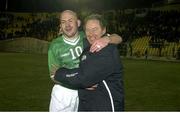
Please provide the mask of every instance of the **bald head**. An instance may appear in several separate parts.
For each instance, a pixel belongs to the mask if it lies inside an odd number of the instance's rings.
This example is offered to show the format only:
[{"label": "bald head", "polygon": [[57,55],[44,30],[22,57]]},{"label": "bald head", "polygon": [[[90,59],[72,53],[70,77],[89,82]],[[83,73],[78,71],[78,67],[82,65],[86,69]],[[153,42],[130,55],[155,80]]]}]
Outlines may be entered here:
[{"label": "bald head", "polygon": [[69,14],[67,15],[71,15],[76,19],[78,19],[77,15],[74,11],[68,10],[64,10],[66,11],[61,12],[60,17],[61,20],[63,16]]}]

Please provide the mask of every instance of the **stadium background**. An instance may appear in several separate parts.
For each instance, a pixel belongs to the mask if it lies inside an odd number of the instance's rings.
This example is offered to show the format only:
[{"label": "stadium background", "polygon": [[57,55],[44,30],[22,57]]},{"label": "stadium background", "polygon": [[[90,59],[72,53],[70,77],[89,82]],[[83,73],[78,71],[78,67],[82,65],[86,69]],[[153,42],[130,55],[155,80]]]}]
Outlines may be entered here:
[{"label": "stadium background", "polygon": [[140,0],[135,2],[130,0],[124,1],[118,0],[106,1],[101,0],[97,1],[93,0],[55,0],[54,3],[47,0],[30,1],[16,0],[1,0],[0,27],[0,86],[0,111],[47,111],[50,97],[51,89],[53,84],[50,80],[48,75],[47,60],[47,53],[49,42],[58,35],[59,24],[58,17],[58,12],[64,9],[70,9],[74,10],[78,13],[81,20],[83,20],[85,16],[93,12],[97,12],[103,14],[108,21],[108,25],[107,29],[109,33],[117,33],[123,37],[123,43],[119,45],[119,50],[125,67],[124,71],[126,99],[126,111],[180,111],[180,93],[180,82],[179,84],[180,76],[180,62],[179,64],[180,56],[180,2],[177,0],[152,0],[146,1]]}]

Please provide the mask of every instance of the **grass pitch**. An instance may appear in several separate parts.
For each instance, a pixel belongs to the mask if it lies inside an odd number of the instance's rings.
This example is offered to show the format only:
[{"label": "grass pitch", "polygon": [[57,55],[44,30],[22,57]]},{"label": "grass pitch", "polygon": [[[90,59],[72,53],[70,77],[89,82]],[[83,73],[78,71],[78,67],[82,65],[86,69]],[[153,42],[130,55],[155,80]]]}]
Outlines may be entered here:
[{"label": "grass pitch", "polygon": [[[53,84],[50,79],[48,73],[47,59],[47,55],[39,55],[16,53],[0,53],[0,111],[48,111],[49,104],[51,91]],[[157,61],[133,60],[123,59],[124,67],[125,91],[125,110],[128,111],[179,111],[180,109],[180,63],[167,62]]]},{"label": "grass pitch", "polygon": [[48,111],[52,83],[49,78],[48,73],[47,60],[47,56],[45,55],[34,55],[30,54],[12,53],[0,53],[0,81],[1,79],[0,86],[0,111]]},{"label": "grass pitch", "polygon": [[156,61],[136,60],[122,60],[124,61],[125,71],[125,79],[126,105],[126,110],[129,111],[180,111],[180,63],[170,62],[160,61]]}]

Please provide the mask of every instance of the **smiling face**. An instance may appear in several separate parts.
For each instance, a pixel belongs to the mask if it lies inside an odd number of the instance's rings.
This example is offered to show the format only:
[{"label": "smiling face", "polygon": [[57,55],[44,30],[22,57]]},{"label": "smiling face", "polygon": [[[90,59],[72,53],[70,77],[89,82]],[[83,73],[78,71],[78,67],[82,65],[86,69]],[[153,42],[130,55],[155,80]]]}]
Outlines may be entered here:
[{"label": "smiling face", "polygon": [[101,38],[104,33],[106,32],[106,29],[102,27],[99,20],[95,19],[90,19],[86,21],[85,26],[85,32],[88,40],[90,44],[93,44],[97,39]]},{"label": "smiling face", "polygon": [[78,19],[77,18],[76,12],[75,14],[73,11],[67,10],[63,12],[62,11],[60,18],[60,23],[62,24],[60,24],[63,34],[69,38],[74,37],[76,34],[78,30],[78,28],[80,25],[80,23]]}]

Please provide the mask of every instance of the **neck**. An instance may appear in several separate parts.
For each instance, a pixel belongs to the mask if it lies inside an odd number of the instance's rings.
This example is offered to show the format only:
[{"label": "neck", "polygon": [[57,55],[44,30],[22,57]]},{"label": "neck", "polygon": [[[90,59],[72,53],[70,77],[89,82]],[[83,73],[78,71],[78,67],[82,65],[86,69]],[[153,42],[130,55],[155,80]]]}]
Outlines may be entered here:
[{"label": "neck", "polygon": [[68,41],[73,43],[76,42],[79,37],[79,33],[77,33],[72,37],[68,37],[65,35],[63,35],[64,40]]},{"label": "neck", "polygon": [[72,38],[72,40],[77,38],[79,34],[78,31],[74,36],[70,37],[69,37],[66,35],[64,35],[64,38],[69,39],[71,40]]}]

